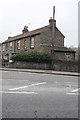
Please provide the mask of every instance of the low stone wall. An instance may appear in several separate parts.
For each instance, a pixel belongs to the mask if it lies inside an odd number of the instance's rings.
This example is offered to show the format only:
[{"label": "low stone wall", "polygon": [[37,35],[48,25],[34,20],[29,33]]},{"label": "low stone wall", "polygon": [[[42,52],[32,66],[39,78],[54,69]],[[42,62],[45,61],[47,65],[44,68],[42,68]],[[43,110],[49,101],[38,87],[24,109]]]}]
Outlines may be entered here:
[{"label": "low stone wall", "polygon": [[54,65],[54,70],[61,71],[74,72],[78,72],[78,63],[73,62],[75,63],[71,62],[55,62]]},{"label": "low stone wall", "polygon": [[74,72],[78,72],[78,64],[74,62],[75,63],[71,62],[63,62],[65,61],[61,62],[63,61],[57,61],[59,62],[55,61],[52,66],[52,64],[47,64],[43,63],[45,64],[39,63],[31,63],[21,62],[17,62],[11,63],[7,66],[11,68],[16,68],[29,69],[40,69],[49,70],[62,71]]}]

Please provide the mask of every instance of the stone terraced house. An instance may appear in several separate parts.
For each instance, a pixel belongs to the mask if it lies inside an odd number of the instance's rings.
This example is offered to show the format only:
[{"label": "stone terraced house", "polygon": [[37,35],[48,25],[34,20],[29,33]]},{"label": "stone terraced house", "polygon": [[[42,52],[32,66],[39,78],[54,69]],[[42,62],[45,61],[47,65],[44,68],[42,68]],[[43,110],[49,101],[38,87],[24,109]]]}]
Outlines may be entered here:
[{"label": "stone terraced house", "polygon": [[[75,51],[64,46],[64,39],[65,37],[57,27],[56,24],[56,20],[54,20],[55,24],[54,22],[54,26],[55,30],[54,28],[55,33],[54,36],[54,40],[53,38],[53,20],[54,19],[50,18],[49,23],[50,24],[41,28],[36,29],[31,31],[29,31],[27,26],[26,25],[22,31],[22,34],[17,35],[13,37],[8,37],[8,39],[3,42],[2,45],[2,58],[6,60],[9,60],[11,55],[14,54],[25,51],[32,51],[47,52],[51,54],[52,54],[52,50],[54,50],[55,59],[64,60],[74,61],[75,59]],[[52,49],[52,45],[54,45],[53,47]]]},{"label": "stone terraced house", "polygon": [[0,42],[0,63],[2,60],[2,44]]}]

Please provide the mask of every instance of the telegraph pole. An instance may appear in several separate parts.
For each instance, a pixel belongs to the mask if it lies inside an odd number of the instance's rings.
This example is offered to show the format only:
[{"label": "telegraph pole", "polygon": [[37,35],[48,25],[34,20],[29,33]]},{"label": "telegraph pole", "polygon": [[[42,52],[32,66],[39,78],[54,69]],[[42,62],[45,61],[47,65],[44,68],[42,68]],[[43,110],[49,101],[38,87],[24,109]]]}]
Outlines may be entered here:
[{"label": "telegraph pole", "polygon": [[55,24],[54,26],[55,22],[55,18],[54,20],[55,16],[55,6],[53,6],[53,23],[52,36],[52,65],[53,67],[55,57],[54,50],[54,45],[55,33]]}]

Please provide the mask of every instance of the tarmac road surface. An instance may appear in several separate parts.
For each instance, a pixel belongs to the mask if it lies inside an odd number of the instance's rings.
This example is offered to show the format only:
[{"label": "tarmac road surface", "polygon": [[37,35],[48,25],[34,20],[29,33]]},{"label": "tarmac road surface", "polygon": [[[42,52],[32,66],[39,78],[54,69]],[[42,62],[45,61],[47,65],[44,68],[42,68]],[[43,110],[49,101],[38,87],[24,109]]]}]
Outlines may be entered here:
[{"label": "tarmac road surface", "polygon": [[78,87],[78,77],[76,76],[67,76],[61,75],[45,74],[35,73],[15,71],[2,71],[2,90],[0,90],[0,94],[2,94],[2,117],[5,118],[78,118],[78,95],[80,90]]}]

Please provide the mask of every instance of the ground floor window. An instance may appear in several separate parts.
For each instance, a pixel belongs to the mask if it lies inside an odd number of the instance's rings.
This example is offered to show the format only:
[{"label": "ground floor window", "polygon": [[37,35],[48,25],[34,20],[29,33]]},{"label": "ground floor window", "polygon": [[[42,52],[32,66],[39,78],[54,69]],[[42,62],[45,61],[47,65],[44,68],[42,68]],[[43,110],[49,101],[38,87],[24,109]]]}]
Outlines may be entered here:
[{"label": "ground floor window", "polygon": [[5,60],[9,60],[9,55],[7,54],[3,56],[4,61]]},{"label": "ground floor window", "polygon": [[70,54],[69,53],[65,53],[66,59],[68,61],[70,61]]}]

